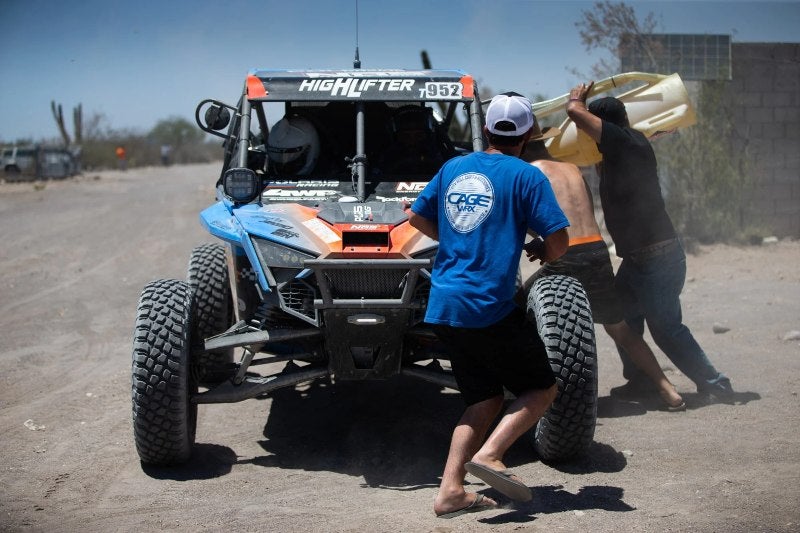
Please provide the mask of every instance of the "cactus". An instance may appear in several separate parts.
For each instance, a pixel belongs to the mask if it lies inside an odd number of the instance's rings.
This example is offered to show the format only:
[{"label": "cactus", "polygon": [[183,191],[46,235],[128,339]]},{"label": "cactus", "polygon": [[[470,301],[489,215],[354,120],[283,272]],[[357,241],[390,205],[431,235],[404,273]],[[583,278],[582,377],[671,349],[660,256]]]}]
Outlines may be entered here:
[{"label": "cactus", "polygon": [[61,104],[56,104],[55,101],[51,101],[51,110],[63,140],[65,146],[70,146],[71,140],[69,135],[64,125],[63,112]]}]

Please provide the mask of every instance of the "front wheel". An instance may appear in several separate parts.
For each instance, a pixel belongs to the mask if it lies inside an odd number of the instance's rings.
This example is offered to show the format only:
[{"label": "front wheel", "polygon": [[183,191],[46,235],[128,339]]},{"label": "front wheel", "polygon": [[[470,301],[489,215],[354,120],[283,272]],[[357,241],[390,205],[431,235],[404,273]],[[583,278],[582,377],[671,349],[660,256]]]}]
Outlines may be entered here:
[{"label": "front wheel", "polygon": [[537,279],[528,294],[527,312],[530,319],[536,322],[537,328],[546,348],[551,367],[558,385],[558,396],[534,429],[528,433],[541,460],[555,462],[566,460],[586,452],[593,440],[597,416],[597,361],[594,328],[590,307],[583,287],[577,280],[569,276],[554,275]]},{"label": "front wheel", "polygon": [[142,464],[169,465],[185,462],[190,457],[195,438],[198,405],[191,403],[190,395],[198,390],[190,371],[191,333],[193,306],[192,293],[186,282],[174,280],[158,280],[148,284],[143,290],[138,305],[133,344],[132,385],[133,428],[136,448]]},{"label": "front wheel", "polygon": [[230,367],[234,357],[233,347],[209,352],[205,351],[203,344],[206,338],[224,332],[232,325],[234,317],[233,305],[224,245],[214,243],[198,246],[192,252],[187,270],[187,282],[193,293],[195,304],[192,336],[194,344],[193,349],[194,369],[201,385],[212,385],[224,381],[230,374]]}]

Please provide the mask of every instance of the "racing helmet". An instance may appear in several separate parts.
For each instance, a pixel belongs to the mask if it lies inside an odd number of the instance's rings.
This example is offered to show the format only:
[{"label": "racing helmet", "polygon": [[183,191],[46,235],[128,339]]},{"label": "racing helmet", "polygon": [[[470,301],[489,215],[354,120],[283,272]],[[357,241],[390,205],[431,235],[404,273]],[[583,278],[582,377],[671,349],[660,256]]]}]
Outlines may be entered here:
[{"label": "racing helmet", "polygon": [[421,131],[427,133],[433,132],[435,128],[434,121],[431,108],[415,105],[406,105],[399,108],[392,117],[392,129],[395,134],[399,132],[411,130]]},{"label": "racing helmet", "polygon": [[312,172],[319,156],[320,148],[319,136],[314,126],[308,119],[295,115],[280,119],[272,129],[269,135],[267,145],[267,151],[270,171],[279,176],[305,176]]}]

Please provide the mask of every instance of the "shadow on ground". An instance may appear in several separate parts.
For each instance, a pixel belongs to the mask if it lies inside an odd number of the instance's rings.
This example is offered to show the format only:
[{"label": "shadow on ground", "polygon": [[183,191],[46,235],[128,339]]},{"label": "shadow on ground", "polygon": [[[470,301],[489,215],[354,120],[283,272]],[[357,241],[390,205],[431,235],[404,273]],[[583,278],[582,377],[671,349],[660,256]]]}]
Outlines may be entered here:
[{"label": "shadow on ground", "polygon": [[564,473],[573,474],[590,474],[599,472],[610,473],[616,473],[622,471],[627,465],[627,460],[622,452],[618,451],[611,446],[607,444],[600,443],[595,441],[590,446],[586,454],[568,461],[560,463],[547,463],[549,467]]},{"label": "shadow on ground", "polygon": [[[510,505],[506,512],[478,520],[482,523],[492,525],[512,523],[526,523],[536,520],[536,515],[558,513],[571,511],[576,512],[591,510],[602,510],[612,512],[628,512],[636,509],[623,501],[624,492],[623,488],[612,486],[584,486],[575,494],[565,491],[562,486],[532,487],[533,496],[532,501],[523,503],[517,502]],[[503,502],[503,497],[492,491],[487,491],[488,495]]]},{"label": "shadow on ground", "polygon": [[[267,455],[240,461],[232,449],[221,445],[196,443],[190,461],[183,465],[168,467],[142,465],[143,472],[151,478],[184,481],[219,477],[228,474],[235,463],[250,463],[262,466],[311,471],[331,471],[364,477],[364,486],[397,490],[412,490],[438,486],[453,428],[464,410],[459,394],[436,385],[403,376],[397,376],[383,381],[345,382],[334,385],[328,380],[318,380],[304,388],[280,390],[273,394],[261,445]],[[607,444],[593,442],[585,455],[563,463],[547,463],[548,467],[568,474],[613,473],[622,471],[628,464],[624,455]],[[662,408],[656,396],[635,399],[606,396],[598,399],[598,418],[637,416]],[[695,393],[683,394],[689,410],[718,403],[741,405],[761,398],[757,392],[737,392],[724,401]],[[506,464],[511,468],[538,460],[527,435],[519,439],[506,454]],[[569,498],[568,494],[558,488],[549,499],[556,502]],[[613,494],[616,488],[587,487],[588,494],[607,489]],[[582,492],[570,497],[579,504],[584,497]],[[550,511],[533,509],[533,513]],[[550,490],[546,486],[534,490]]]},{"label": "shadow on ground", "polygon": [[[318,380],[301,390],[281,389],[272,396],[268,418],[263,431],[265,439],[259,443],[267,454],[245,461],[260,466],[311,471],[330,471],[363,477],[365,486],[398,490],[415,490],[428,487],[437,487],[448,450],[452,431],[463,411],[464,406],[459,394],[436,385],[404,376],[397,376],[384,381],[342,382],[332,385],[328,380]],[[573,473],[618,472],[626,466],[625,457],[610,446],[595,442],[585,456],[570,462],[548,465],[560,471]],[[538,460],[528,436],[519,439],[506,454],[506,464],[511,468]]]},{"label": "shadow on ground", "polygon": [[437,385],[402,376],[396,376],[383,381],[340,382],[333,385],[327,380],[318,380],[301,390],[281,389],[272,396],[268,418],[263,433],[266,439],[259,443],[268,455],[251,459],[252,463],[270,467],[314,471],[323,470],[363,476],[366,486],[410,490],[437,486],[448,448],[452,430],[464,408],[459,393],[448,391]]},{"label": "shadow on ground", "polygon": [[233,465],[237,463],[236,453],[229,447],[212,444],[204,444],[200,443],[194,445],[190,460],[183,465],[163,467],[142,464],[142,469],[145,474],[154,479],[183,481],[209,479],[220,477],[229,473]]},{"label": "shadow on ground", "polygon": [[[657,394],[653,392],[636,396],[611,395],[598,398],[598,418],[615,418],[644,415],[649,411],[662,411],[666,409]],[[715,404],[738,405],[744,405],[752,401],[761,400],[761,395],[755,392],[736,392],[724,398],[720,398],[698,393],[681,393],[688,410],[699,409]]]}]

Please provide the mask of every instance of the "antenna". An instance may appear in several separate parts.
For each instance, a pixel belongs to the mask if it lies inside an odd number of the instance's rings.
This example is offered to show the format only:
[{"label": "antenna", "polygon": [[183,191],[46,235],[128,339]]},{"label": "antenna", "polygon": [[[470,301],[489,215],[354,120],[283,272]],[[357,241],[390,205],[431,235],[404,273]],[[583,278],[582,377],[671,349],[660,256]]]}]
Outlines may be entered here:
[{"label": "antenna", "polygon": [[359,23],[358,4],[358,0],[355,0],[356,16],[356,44],[354,64],[353,65],[355,69],[361,69],[361,63],[359,55],[359,41],[358,43],[359,34],[358,21]]}]

